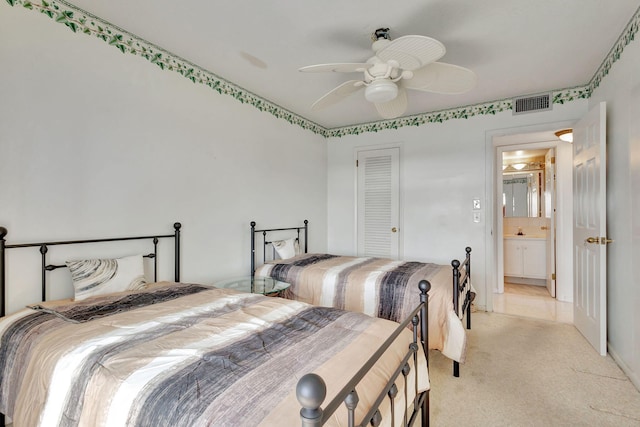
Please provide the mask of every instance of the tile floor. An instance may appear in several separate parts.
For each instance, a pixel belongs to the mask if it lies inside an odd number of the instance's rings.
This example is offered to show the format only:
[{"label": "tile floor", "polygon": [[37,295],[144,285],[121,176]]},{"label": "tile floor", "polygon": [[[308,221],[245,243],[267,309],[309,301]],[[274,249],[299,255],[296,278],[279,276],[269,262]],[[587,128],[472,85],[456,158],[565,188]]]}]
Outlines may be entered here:
[{"label": "tile floor", "polygon": [[495,312],[533,318],[555,321],[565,323],[573,323],[573,303],[561,302],[550,296],[545,286],[525,285],[521,284],[505,283],[505,292],[502,294],[494,294],[493,299],[493,308]]}]

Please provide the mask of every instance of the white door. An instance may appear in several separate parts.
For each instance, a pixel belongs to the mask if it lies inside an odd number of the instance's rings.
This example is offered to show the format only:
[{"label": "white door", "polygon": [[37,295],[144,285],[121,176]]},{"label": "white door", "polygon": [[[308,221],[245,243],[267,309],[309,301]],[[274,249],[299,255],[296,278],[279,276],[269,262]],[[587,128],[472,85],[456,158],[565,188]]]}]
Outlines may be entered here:
[{"label": "white door", "polygon": [[372,256],[398,259],[399,250],[399,148],[392,148],[361,151],[357,153],[357,212],[358,256]]},{"label": "white door", "polygon": [[574,323],[577,328],[601,355],[606,355],[607,350],[606,319],[606,240],[606,102],[601,102],[576,124],[574,131],[573,151],[574,155],[573,165],[574,199],[574,298]]},{"label": "white door", "polygon": [[556,193],[555,186],[555,149],[549,149],[545,155],[545,176],[544,199],[545,216],[549,221],[546,232],[546,282],[549,293],[552,297],[556,298],[556,293],[555,242],[555,215],[556,211],[555,204]]}]

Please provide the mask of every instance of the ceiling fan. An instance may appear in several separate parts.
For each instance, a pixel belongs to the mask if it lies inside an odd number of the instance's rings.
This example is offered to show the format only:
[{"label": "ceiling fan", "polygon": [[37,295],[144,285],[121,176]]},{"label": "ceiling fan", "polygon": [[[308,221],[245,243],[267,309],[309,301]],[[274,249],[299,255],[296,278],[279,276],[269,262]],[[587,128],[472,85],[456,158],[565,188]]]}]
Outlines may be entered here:
[{"label": "ceiling fan", "polygon": [[373,103],[382,118],[389,119],[401,116],[407,110],[407,98],[406,89],[445,94],[460,94],[470,90],[476,85],[476,77],[474,72],[466,68],[436,61],[444,55],[446,50],[442,43],[430,37],[415,35],[403,36],[391,41],[388,28],[380,28],[372,34],[374,55],[364,63],[336,63],[312,65],[300,68],[301,72],[324,72],[363,73],[362,80],[350,80],[338,86],[320,98],[312,105],[312,109],[317,110],[333,105],[354,92],[364,88],[365,100]]}]

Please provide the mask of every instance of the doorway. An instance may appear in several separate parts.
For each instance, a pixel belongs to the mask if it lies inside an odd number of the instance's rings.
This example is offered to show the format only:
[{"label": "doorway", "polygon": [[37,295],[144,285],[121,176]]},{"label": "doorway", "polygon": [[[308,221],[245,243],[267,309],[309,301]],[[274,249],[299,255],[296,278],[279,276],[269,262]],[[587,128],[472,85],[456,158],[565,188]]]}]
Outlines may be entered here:
[{"label": "doorway", "polygon": [[[495,175],[491,178],[494,203],[492,218],[493,255],[496,267],[495,274],[495,284],[491,307],[493,311],[515,311],[519,313],[535,311],[537,305],[544,308],[540,316],[557,316],[552,320],[568,321],[567,316],[571,311],[571,304],[573,300],[572,219],[573,212],[572,201],[572,151],[571,144],[560,141],[553,133],[560,128],[571,126],[566,123],[550,125],[547,130],[534,129],[528,132],[496,135],[492,136],[491,147]],[[503,170],[499,165],[503,165],[503,154],[519,151],[526,153],[547,153],[555,150],[555,177],[557,201],[554,212],[543,212],[551,216],[555,213],[553,229],[555,235],[553,248],[556,255],[555,271],[548,271],[548,278],[556,279],[556,298],[532,291],[547,291],[546,287],[529,288],[525,287],[515,288],[508,281],[505,289],[505,225],[512,227],[506,232],[517,238],[519,229],[511,223],[511,218],[505,221],[504,210],[506,204],[503,198]],[[536,209],[544,209],[544,201],[540,201]],[[527,230],[524,226],[522,232],[527,235]]]}]

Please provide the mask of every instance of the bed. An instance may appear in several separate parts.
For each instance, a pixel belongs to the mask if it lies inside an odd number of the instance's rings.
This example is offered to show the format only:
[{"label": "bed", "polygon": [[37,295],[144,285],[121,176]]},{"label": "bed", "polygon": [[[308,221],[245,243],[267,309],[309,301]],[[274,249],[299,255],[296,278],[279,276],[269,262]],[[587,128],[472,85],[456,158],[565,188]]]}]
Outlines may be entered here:
[{"label": "bed", "polygon": [[[458,377],[460,373],[460,363],[464,362],[466,350],[466,334],[463,323],[466,316],[466,328],[471,329],[471,303],[475,295],[471,283],[471,248],[466,247],[464,261],[453,260],[450,266],[419,262],[411,262],[372,257],[338,256],[308,252],[308,222],[306,219],[301,226],[278,228],[256,228],[256,221],[251,221],[251,272],[254,277],[268,277],[291,284],[282,296],[320,306],[328,306],[362,313],[398,322],[403,319],[419,299],[417,283],[421,280],[428,280],[432,286],[429,295],[429,348],[438,350],[453,361],[453,375]],[[256,245],[256,235],[262,240]]]},{"label": "bed", "polygon": [[[3,300],[0,327],[0,419],[3,426],[6,414],[17,425],[92,426],[303,425],[412,425],[415,421],[428,426],[429,404],[427,311],[429,283],[423,280],[419,285],[422,300],[401,324],[331,307],[319,307],[295,301],[180,281],[180,223],[175,223],[173,234],[148,236],[19,244],[6,244],[7,229],[0,227],[0,289]],[[6,251],[21,248],[40,249],[43,292],[41,300],[6,316]],[[48,263],[49,249],[54,246],[145,239],[153,241],[153,252],[145,256],[153,262],[154,278],[145,284],[138,281],[138,255],[111,259],[72,260],[58,265]],[[69,268],[74,284],[74,298],[46,302],[47,273],[60,268]],[[160,281],[156,275],[158,259],[157,244],[162,238],[175,240],[174,274],[170,281]],[[135,287],[120,289],[113,283],[124,278]]]}]

